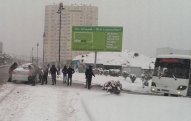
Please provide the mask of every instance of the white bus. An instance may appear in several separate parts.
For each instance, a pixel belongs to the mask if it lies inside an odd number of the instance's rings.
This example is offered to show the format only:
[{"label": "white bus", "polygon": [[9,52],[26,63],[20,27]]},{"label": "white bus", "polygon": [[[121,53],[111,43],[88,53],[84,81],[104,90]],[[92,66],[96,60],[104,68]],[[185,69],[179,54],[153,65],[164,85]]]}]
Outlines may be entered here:
[{"label": "white bus", "polygon": [[157,93],[161,93],[167,96],[167,95],[171,94],[169,95],[187,96],[191,96],[191,56],[187,55],[179,55],[172,54],[168,55],[159,55],[156,59],[151,86],[151,91]]}]

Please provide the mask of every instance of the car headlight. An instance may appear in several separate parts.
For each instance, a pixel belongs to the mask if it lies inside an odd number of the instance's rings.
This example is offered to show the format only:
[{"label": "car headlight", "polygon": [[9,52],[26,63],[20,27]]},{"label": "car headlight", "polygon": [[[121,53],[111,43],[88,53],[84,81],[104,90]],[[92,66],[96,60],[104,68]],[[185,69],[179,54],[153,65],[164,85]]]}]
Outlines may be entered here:
[{"label": "car headlight", "polygon": [[186,86],[180,85],[177,89],[178,90],[184,90],[188,87]]},{"label": "car headlight", "polygon": [[177,94],[180,95],[180,91],[178,91]]}]

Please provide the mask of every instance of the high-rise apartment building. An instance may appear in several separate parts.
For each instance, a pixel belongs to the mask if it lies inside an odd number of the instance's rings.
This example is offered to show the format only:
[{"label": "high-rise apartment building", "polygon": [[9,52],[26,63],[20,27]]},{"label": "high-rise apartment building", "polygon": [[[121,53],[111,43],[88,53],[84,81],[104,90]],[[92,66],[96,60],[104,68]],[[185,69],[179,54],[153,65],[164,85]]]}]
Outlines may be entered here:
[{"label": "high-rise apartment building", "polygon": [[[77,51],[73,51],[71,50],[72,30],[72,26],[97,26],[98,22],[98,9],[96,6],[86,5],[73,5],[67,6],[69,5],[64,5],[63,8],[64,8],[61,13],[61,26],[60,47],[60,59],[61,65],[66,64],[71,62],[72,58],[80,54],[86,53],[88,52]],[[60,15],[57,13],[60,5],[49,5],[45,7],[45,21],[44,30],[43,51],[44,61],[46,63],[58,63],[59,59],[59,35]]]}]

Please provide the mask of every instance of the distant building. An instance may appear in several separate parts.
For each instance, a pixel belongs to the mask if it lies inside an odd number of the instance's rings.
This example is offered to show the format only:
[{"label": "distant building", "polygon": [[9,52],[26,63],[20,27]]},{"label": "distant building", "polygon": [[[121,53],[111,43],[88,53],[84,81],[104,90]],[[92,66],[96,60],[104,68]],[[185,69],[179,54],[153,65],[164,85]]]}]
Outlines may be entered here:
[{"label": "distant building", "polygon": [[[60,52],[60,59],[61,65],[66,64],[71,62],[72,58],[80,54],[86,53],[88,52],[78,51],[72,52],[71,49],[72,29],[72,26],[97,26],[98,22],[98,8],[95,6],[79,5],[81,6],[76,5],[72,5],[68,6],[69,5],[63,5],[64,9],[62,11],[61,27]],[[60,20],[59,15],[57,12],[59,7],[59,5],[47,5],[45,9],[45,16],[44,35],[43,45],[44,47],[44,62],[47,63],[54,63],[56,64],[59,60],[59,24]]]},{"label": "distant building", "polygon": [[3,52],[3,44],[4,43],[0,42],[0,54],[4,53]]}]

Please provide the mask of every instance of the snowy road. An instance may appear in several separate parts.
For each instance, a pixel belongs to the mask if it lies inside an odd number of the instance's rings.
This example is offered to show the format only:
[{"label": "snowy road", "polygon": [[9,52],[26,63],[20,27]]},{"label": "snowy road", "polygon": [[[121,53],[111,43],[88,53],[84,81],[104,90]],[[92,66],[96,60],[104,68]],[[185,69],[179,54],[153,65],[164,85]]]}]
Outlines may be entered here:
[{"label": "snowy road", "polygon": [[[41,85],[33,86],[20,84],[18,85],[12,84],[8,84],[6,89],[5,92],[1,92],[0,99],[0,121],[76,121],[77,119],[76,114],[78,110],[75,109],[75,105],[76,107],[80,101],[79,100],[79,89],[77,89],[69,87],[58,86],[46,85]],[[82,90],[80,91],[86,90],[82,88]]]},{"label": "snowy road", "polygon": [[[75,83],[70,87],[64,85],[59,80],[56,86],[50,85],[41,85],[34,86],[21,84],[16,84],[8,83],[0,88],[0,121],[140,121],[138,120],[145,121],[191,121],[191,114],[190,116],[191,108],[191,98],[183,97],[173,97],[157,96],[134,94],[122,93],[119,95],[114,95],[101,90],[100,87],[94,85],[91,90],[87,90],[82,83],[83,81],[82,79],[81,82],[78,74],[78,81],[74,81]],[[139,86],[138,80],[136,84],[128,85],[131,89],[137,90]],[[98,80],[100,78],[97,76]],[[93,81],[96,82],[96,80]]]}]

